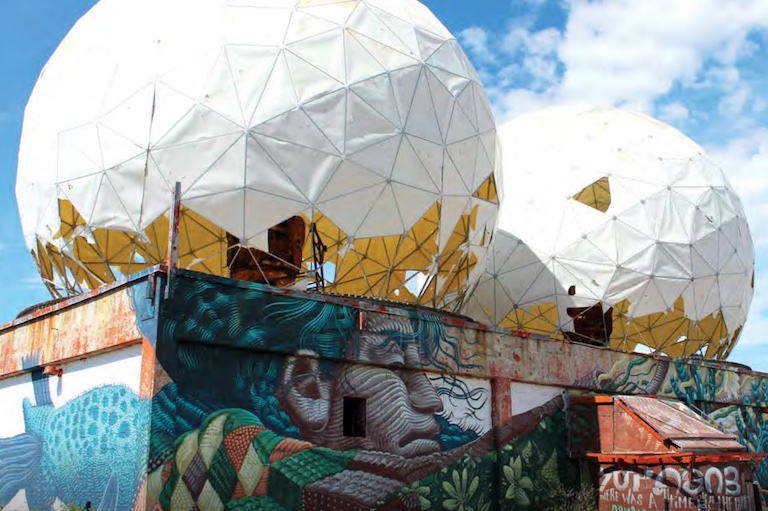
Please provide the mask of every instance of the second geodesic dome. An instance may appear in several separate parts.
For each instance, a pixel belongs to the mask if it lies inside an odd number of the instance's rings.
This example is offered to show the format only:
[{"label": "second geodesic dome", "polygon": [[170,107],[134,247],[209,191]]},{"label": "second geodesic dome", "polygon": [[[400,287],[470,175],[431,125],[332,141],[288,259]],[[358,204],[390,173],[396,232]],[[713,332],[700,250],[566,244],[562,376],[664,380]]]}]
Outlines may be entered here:
[{"label": "second geodesic dome", "polygon": [[480,321],[504,327],[606,344],[627,351],[654,351],[678,357],[702,352],[707,358],[725,358],[734,346],[747,317],[754,287],[754,255],[752,242],[742,204],[723,174],[698,145],[673,128],[644,115],[611,108],[558,107],[520,117],[498,129],[504,150],[505,200],[500,211],[499,230],[489,255],[486,272],[464,311]]},{"label": "second geodesic dome", "polygon": [[236,262],[265,282],[288,284],[323,266],[328,291],[401,300],[455,308],[479,276],[499,209],[495,175],[499,168],[494,121],[481,81],[457,42],[428,9],[415,0],[356,0],[352,1],[102,0],[76,24],[47,64],[27,105],[19,158],[17,193],[25,239],[51,292],[68,295],[165,261],[171,191],[177,180],[183,187],[180,247],[180,266],[227,277]]}]

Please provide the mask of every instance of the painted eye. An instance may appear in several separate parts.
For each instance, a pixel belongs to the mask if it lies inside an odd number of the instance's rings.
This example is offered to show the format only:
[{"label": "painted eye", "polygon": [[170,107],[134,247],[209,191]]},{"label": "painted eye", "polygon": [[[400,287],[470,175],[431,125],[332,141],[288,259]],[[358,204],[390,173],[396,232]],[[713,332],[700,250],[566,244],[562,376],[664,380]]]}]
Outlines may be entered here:
[{"label": "painted eye", "polygon": [[397,362],[393,362],[388,366],[393,370],[401,370],[406,368],[404,361],[395,361]]}]

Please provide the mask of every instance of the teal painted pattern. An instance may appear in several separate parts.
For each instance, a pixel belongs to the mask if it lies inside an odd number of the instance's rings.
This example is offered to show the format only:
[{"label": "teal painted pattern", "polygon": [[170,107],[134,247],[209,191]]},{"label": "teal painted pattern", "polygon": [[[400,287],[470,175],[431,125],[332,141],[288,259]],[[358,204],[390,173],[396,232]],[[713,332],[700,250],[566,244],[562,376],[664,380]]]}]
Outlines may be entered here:
[{"label": "teal painted pattern", "polygon": [[110,385],[93,389],[57,408],[49,404],[37,406],[27,399],[23,403],[26,434],[0,442],[0,501],[8,502],[19,490],[24,489],[30,509],[49,509],[56,498],[65,503],[81,506],[90,501],[93,506],[102,504],[108,508],[98,511],[131,511],[146,471],[146,445],[149,435],[149,400],[140,399],[130,388],[119,385]]}]

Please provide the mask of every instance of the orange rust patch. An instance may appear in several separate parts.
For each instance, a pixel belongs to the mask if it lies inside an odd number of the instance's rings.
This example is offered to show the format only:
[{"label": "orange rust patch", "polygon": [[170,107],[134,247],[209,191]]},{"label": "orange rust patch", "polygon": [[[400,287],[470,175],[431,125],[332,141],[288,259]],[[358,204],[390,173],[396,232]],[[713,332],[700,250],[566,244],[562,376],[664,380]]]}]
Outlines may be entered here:
[{"label": "orange rust patch", "polygon": [[136,343],[141,340],[142,336],[137,327],[136,315],[133,310],[131,298],[125,290],[121,289],[96,296],[92,299],[0,332],[0,378],[22,371],[22,358],[34,359],[39,365],[54,364],[117,347]]},{"label": "orange rust patch", "polygon": [[142,354],[140,384],[140,390],[139,394],[141,398],[150,399],[153,397],[155,358],[155,352],[149,340],[145,338],[142,341]]}]

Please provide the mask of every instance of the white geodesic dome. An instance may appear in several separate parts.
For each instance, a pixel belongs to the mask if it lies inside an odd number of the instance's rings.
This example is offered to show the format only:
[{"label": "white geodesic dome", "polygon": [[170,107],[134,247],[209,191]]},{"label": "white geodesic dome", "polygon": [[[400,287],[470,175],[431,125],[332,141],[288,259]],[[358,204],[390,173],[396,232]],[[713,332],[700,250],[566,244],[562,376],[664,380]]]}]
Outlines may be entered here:
[{"label": "white geodesic dome", "polygon": [[305,273],[319,264],[310,244],[312,226],[327,249],[324,259],[327,290],[455,307],[480,274],[499,208],[494,175],[499,169],[494,122],[481,81],[456,40],[425,6],[414,0],[102,0],[75,25],[43,70],[26,109],[18,167],[17,194],[25,238],[51,291],[68,295],[164,261],[173,183],[182,184],[181,266],[228,277],[227,240],[237,239],[238,246],[269,252],[269,229],[295,216],[304,220],[307,233],[300,270]]},{"label": "white geodesic dome", "polygon": [[747,317],[754,286],[754,251],[745,215],[739,200],[723,173],[695,143],[676,130],[645,115],[609,108],[558,107],[516,118],[499,129],[504,152],[505,200],[500,211],[499,228],[484,276],[464,311],[478,320],[503,327],[576,338],[574,320],[591,312],[610,332],[610,346],[629,351],[654,351],[679,356],[702,353],[709,358],[725,358],[734,346]]}]

